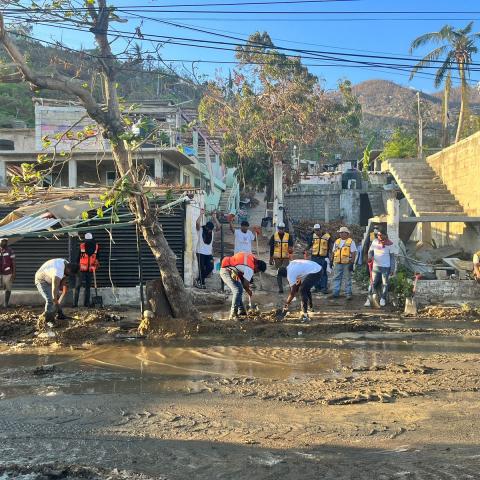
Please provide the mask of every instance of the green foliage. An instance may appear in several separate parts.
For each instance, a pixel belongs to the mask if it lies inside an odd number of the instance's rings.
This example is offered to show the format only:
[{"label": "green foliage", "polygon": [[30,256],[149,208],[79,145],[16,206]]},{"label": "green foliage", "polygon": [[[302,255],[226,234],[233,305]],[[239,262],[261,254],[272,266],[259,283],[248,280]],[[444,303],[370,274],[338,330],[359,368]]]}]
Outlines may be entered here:
[{"label": "green foliage", "polygon": [[32,94],[26,84],[0,84],[0,128],[5,127],[7,128],[12,126],[12,122],[19,120],[26,122],[27,126],[32,127],[34,124],[34,110],[32,100]]},{"label": "green foliage", "polygon": [[392,158],[415,158],[417,155],[417,139],[416,135],[397,128],[390,139],[385,143],[383,151],[381,155],[382,160]]},{"label": "green foliage", "polygon": [[363,154],[361,162],[362,166],[362,173],[365,180],[368,180],[368,174],[370,162],[372,147],[375,141],[375,137],[372,137],[365,148]]},{"label": "green foliage", "polygon": [[413,294],[414,283],[413,282],[413,272],[403,266],[399,266],[396,275],[390,278],[389,284],[389,288],[391,293],[394,297],[394,304],[400,308],[404,308],[406,298],[411,298]]},{"label": "green foliage", "polygon": [[369,286],[370,282],[370,276],[369,271],[367,265],[360,265],[362,266],[357,266],[357,267],[353,273],[352,277],[357,285],[361,287],[363,290],[367,290]]}]

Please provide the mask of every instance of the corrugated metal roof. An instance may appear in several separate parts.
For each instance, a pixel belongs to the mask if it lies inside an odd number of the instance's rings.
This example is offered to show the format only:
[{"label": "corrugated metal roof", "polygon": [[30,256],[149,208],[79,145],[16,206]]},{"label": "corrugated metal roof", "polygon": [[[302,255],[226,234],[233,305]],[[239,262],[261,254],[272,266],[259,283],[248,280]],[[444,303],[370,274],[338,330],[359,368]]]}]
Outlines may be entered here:
[{"label": "corrugated metal roof", "polygon": [[35,217],[27,216],[9,223],[5,225],[0,227],[0,237],[19,236],[24,234],[38,231],[42,231],[47,229],[53,225],[60,223],[58,219]]}]

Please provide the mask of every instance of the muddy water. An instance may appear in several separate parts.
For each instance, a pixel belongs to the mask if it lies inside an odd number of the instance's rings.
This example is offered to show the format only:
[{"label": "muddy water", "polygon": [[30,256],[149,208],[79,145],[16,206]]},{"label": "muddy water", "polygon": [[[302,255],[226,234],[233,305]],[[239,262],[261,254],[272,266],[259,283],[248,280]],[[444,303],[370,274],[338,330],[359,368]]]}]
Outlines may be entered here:
[{"label": "muddy water", "polygon": [[[306,339],[300,330],[297,339],[229,343],[228,339],[221,345],[208,339],[198,340],[191,342],[172,342],[163,345],[143,343],[111,345],[82,350],[59,350],[51,352],[46,349],[33,352],[15,351],[7,349],[0,350],[0,395],[8,397],[31,393],[42,395],[55,395],[59,393],[76,393],[81,394],[185,391],[194,392],[199,379],[210,377],[246,377],[296,382],[305,381],[308,376],[334,377],[349,369],[358,369],[391,363],[406,363],[412,355],[425,361],[433,355],[448,353],[480,353],[480,339],[473,337],[442,337],[420,334],[370,332],[360,333],[340,333],[324,339]],[[54,369],[39,373],[34,369],[46,365],[53,365]]]}]

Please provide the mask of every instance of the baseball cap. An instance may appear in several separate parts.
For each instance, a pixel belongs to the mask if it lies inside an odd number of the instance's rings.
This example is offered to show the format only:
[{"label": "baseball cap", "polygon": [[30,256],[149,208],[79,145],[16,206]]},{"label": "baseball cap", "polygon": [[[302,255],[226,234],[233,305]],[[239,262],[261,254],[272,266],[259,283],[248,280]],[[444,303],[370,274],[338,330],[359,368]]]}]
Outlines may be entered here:
[{"label": "baseball cap", "polygon": [[93,237],[92,233],[86,233],[84,239],[87,240],[92,240],[93,238]]},{"label": "baseball cap", "polygon": [[285,228],[285,223],[281,222],[279,224],[278,222],[277,228]]},{"label": "baseball cap", "polygon": [[319,225],[318,223],[314,225],[313,228],[314,229],[321,229],[320,223]]},{"label": "baseball cap", "polygon": [[340,230],[339,228],[338,233],[350,233],[349,229],[346,227],[340,227]]}]

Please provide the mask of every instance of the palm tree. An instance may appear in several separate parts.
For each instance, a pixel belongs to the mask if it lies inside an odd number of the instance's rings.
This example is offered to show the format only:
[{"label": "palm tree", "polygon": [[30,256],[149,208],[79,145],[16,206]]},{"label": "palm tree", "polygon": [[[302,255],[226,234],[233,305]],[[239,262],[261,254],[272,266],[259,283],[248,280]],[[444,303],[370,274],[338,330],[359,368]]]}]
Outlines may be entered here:
[{"label": "palm tree", "polygon": [[[431,43],[440,45],[421,59],[413,68],[410,77],[411,80],[417,72],[438,62],[439,58],[443,60],[435,74],[434,86],[437,88],[441,85],[446,75],[449,75],[453,69],[457,69],[460,78],[461,88],[461,105],[455,142],[459,142],[465,121],[465,113],[468,101],[468,88],[467,79],[469,75],[469,69],[472,62],[472,55],[477,53],[476,41],[480,38],[480,33],[471,33],[473,28],[473,22],[470,22],[464,29],[457,29],[449,25],[445,25],[440,31],[423,34],[414,40],[411,45],[410,53],[422,46]],[[445,102],[448,106],[448,100],[449,82],[447,79],[445,93]]]}]

